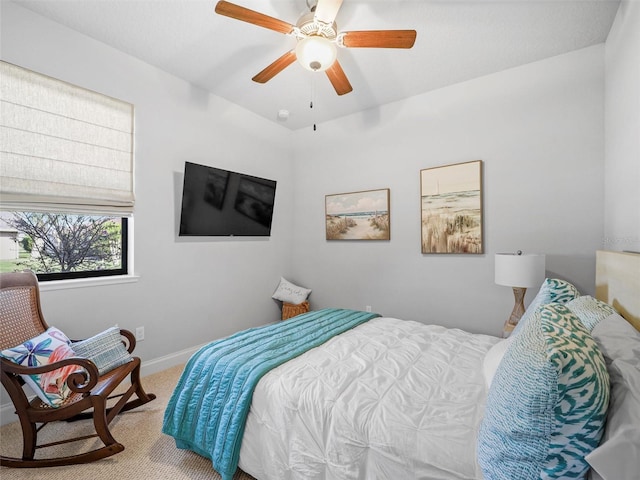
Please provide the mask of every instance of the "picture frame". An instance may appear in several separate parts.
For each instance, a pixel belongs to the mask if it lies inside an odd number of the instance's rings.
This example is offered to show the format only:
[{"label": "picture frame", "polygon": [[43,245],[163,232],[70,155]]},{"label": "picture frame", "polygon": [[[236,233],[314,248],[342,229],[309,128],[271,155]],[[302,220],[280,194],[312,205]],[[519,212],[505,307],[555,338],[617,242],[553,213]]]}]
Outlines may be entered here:
[{"label": "picture frame", "polygon": [[423,254],[484,254],[483,219],[483,164],[481,160],[465,162],[424,169],[420,171],[421,211],[421,250]]},{"label": "picture frame", "polygon": [[234,207],[237,211],[266,227],[270,227],[273,210],[273,199],[275,190],[272,186],[263,184],[246,177],[241,177],[239,181]]},{"label": "picture frame", "polygon": [[326,240],[390,240],[390,189],[382,189],[325,195],[325,201]]}]

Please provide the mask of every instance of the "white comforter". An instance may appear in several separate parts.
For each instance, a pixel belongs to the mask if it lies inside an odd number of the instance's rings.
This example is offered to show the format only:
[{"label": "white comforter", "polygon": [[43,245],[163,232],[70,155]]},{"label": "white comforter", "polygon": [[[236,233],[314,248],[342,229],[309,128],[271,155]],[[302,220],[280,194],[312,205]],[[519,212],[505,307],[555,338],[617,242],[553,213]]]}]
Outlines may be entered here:
[{"label": "white comforter", "polygon": [[390,318],[377,318],[343,334],[271,371],[260,380],[254,394],[240,454],[240,468],[261,480],[337,480],[482,479],[476,460],[476,435],[483,413],[487,392],[482,371],[483,356],[499,338]]}]

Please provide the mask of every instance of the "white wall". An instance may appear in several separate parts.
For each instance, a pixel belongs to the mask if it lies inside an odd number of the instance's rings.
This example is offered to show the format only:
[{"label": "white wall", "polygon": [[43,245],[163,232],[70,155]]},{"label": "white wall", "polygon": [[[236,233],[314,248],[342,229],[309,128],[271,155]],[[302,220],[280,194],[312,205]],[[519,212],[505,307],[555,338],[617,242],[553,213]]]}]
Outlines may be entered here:
[{"label": "white wall", "polygon": [[604,214],[605,236],[605,248],[612,250],[628,250],[640,252],[640,2],[625,0],[621,4],[606,43],[605,63],[606,67],[605,140],[606,159],[605,164],[605,210]]},{"label": "white wall", "polygon": [[[311,129],[296,131],[294,151],[295,173],[295,225],[293,271],[306,287],[314,289],[311,298],[314,308],[332,305],[362,309],[367,305],[386,315],[460,327],[471,331],[498,334],[514,303],[511,289],[493,284],[494,253],[509,251],[539,252],[547,254],[547,275],[570,279],[584,293],[594,293],[595,250],[601,248],[603,229],[603,96],[604,86],[603,45],[599,45],[424,94],[374,110],[320,125],[315,133]],[[420,206],[419,179],[420,169],[479,159],[484,161],[484,205],[485,255],[423,255],[420,251]],[[326,241],[324,229],[324,195],[380,188],[391,188],[391,242],[362,241]]]},{"label": "white wall", "polygon": [[[570,279],[585,293],[593,293],[594,251],[603,247],[604,217],[604,47],[600,45],[456,85],[318,126],[318,130],[289,131],[148,65],[36,15],[12,3],[2,1],[1,36],[2,59],[133,103],[136,107],[136,156],[135,271],[140,277],[137,283],[43,292],[43,306],[48,322],[79,338],[118,322],[122,327],[146,326],[146,339],[137,349],[145,364],[224,335],[277,318],[279,312],[270,297],[280,275],[313,289],[311,299],[313,308],[331,306],[362,308],[367,304],[383,314],[498,334],[514,303],[510,289],[493,283],[493,253],[518,250],[547,253],[547,274]],[[264,240],[184,240],[176,237],[181,174],[185,160],[277,179],[278,187],[272,237]],[[421,255],[419,179],[420,169],[477,159],[484,160],[485,255]],[[324,231],[324,195],[376,188],[391,188],[391,242],[326,242]],[[634,80],[629,57],[638,53],[623,47],[614,50],[624,73],[617,78]],[[608,123],[609,133],[634,131],[620,126],[626,111],[620,106],[617,123]],[[607,212],[612,212],[631,197],[608,200]],[[607,52],[608,74],[612,72],[613,53]],[[637,96],[637,87],[625,89]]]},{"label": "white wall", "polygon": [[[39,16],[10,2],[2,2],[2,59],[101,93],[133,103],[135,107],[135,163],[136,203],[133,227],[136,283],[49,291],[42,293],[43,310],[49,324],[57,326],[74,338],[84,338],[114,324],[133,330],[138,326],[145,326],[146,339],[135,349],[145,362],[222,337],[238,330],[276,320],[279,315],[278,307],[270,297],[281,275],[289,275],[291,240],[292,171],[289,143],[291,132],[138,60]],[[185,160],[278,180],[272,237],[260,239],[177,238],[182,178]]]}]

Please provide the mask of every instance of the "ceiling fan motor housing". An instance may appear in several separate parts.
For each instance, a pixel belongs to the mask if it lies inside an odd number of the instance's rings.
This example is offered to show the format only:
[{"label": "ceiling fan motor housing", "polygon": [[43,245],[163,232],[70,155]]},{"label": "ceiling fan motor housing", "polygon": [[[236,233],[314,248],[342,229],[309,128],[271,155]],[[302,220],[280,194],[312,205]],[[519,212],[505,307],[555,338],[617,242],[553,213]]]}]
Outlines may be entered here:
[{"label": "ceiling fan motor housing", "polygon": [[310,12],[302,15],[298,20],[296,25],[303,37],[311,36],[315,35],[324,37],[330,40],[335,40],[337,33],[337,27],[335,22],[328,24],[318,21],[314,17],[314,12]]}]

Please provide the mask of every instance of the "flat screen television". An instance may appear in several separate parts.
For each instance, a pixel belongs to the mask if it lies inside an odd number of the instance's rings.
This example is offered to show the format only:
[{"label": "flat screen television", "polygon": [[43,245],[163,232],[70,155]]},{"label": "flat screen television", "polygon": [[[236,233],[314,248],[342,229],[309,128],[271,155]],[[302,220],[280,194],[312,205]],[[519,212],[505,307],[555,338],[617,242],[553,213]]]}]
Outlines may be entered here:
[{"label": "flat screen television", "polygon": [[184,178],[179,232],[179,236],[270,236],[276,188],[276,181],[189,162],[185,162]]}]

